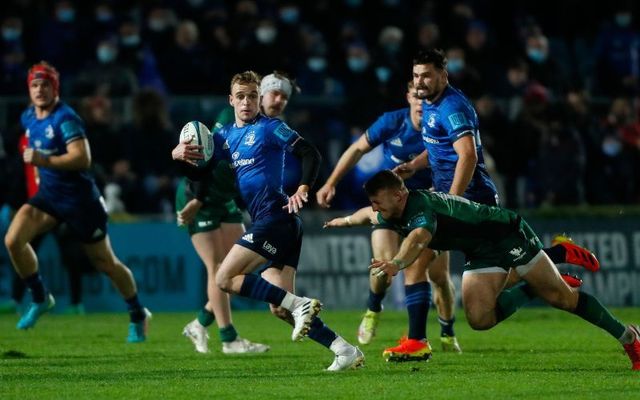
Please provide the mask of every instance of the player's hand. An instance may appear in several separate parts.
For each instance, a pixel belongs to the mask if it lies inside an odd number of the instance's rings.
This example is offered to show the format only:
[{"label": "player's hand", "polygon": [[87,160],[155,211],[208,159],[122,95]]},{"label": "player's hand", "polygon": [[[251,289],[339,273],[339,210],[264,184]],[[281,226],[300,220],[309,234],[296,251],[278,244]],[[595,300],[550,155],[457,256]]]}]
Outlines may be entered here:
[{"label": "player's hand", "polygon": [[349,221],[344,217],[338,217],[324,223],[323,228],[342,227],[346,227],[351,225]]},{"label": "player's hand", "polygon": [[369,268],[372,274],[377,277],[383,277],[385,274],[390,277],[395,275],[399,272],[399,267],[395,264],[389,261],[384,261],[373,259],[372,260]]},{"label": "player's hand", "polygon": [[330,208],[330,203],[335,196],[336,189],[333,185],[325,184],[320,188],[316,194],[316,198],[317,202],[321,207],[326,208]]},{"label": "player's hand", "polygon": [[34,165],[35,166],[43,166],[46,159],[47,158],[38,151],[32,148],[26,148],[23,153],[23,160],[25,163],[29,163]]},{"label": "player's hand", "polygon": [[404,180],[406,180],[410,178],[415,174],[416,170],[410,162],[409,162],[398,165],[392,171],[396,173]]},{"label": "player's hand", "polygon": [[308,188],[305,190],[302,185],[294,195],[290,196],[287,205],[283,206],[283,209],[287,209],[289,213],[296,213],[303,208],[304,203],[308,202]]},{"label": "player's hand", "polygon": [[203,146],[199,145],[189,144],[190,141],[185,140],[185,141],[179,143],[172,151],[172,158],[175,160],[182,161],[190,164],[194,166],[197,166],[196,160],[204,159],[204,155],[202,152]]},{"label": "player's hand", "polygon": [[192,199],[187,203],[183,209],[177,212],[177,220],[178,226],[188,225],[192,223],[195,217],[202,206],[202,202],[197,199]]}]

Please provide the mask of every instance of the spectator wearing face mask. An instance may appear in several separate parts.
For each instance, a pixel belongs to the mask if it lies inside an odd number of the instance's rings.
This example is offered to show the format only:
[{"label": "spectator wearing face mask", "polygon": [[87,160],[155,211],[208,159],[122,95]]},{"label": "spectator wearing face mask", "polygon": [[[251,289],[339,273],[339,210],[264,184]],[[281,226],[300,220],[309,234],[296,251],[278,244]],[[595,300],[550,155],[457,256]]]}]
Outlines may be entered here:
[{"label": "spectator wearing face mask", "polygon": [[137,80],[133,71],[125,65],[116,62],[119,50],[117,41],[113,38],[105,38],[99,41],[95,49],[94,60],[90,61],[76,76],[72,84],[71,94],[75,96],[81,96],[100,95],[110,97],[130,96],[137,92],[138,88]]},{"label": "spectator wearing face mask", "polygon": [[22,37],[23,24],[21,19],[16,16],[8,16],[3,19],[1,23],[0,54],[0,84],[3,94],[10,95],[21,95],[24,90],[23,82],[26,76],[24,71],[26,70],[25,61],[26,57]]},{"label": "spectator wearing face mask", "polygon": [[526,58],[528,65],[530,79],[544,86],[551,91],[553,95],[558,96],[562,95],[566,90],[567,77],[560,66],[550,54],[549,47],[549,42],[546,36],[539,32],[535,31],[527,36],[525,46]]},{"label": "spectator wearing face mask", "polygon": [[634,95],[638,93],[640,74],[639,56],[640,52],[640,33],[633,24],[633,13],[630,5],[622,5],[615,10],[612,17],[612,23],[606,24],[601,30],[597,37],[594,57],[596,61],[596,80],[594,89],[595,93],[611,96],[626,95]]},{"label": "spectator wearing face mask", "polygon": [[348,113],[347,122],[353,125],[364,124],[373,119],[380,111],[381,105],[377,102],[372,102],[371,99],[377,98],[378,92],[378,78],[371,64],[371,59],[369,51],[363,42],[354,42],[347,46],[345,53],[344,67],[344,72],[341,76],[345,89]]},{"label": "spectator wearing face mask", "polygon": [[241,65],[239,70],[248,70],[267,71],[276,69],[285,70],[291,70],[291,65],[292,59],[291,55],[292,47],[286,47],[284,40],[284,36],[275,20],[269,18],[265,18],[258,21],[253,34],[245,50],[238,49],[237,56]]},{"label": "spectator wearing face mask", "polygon": [[462,47],[453,46],[449,48],[446,53],[448,61],[447,64],[447,70],[450,83],[455,87],[461,90],[467,96],[472,99],[475,99],[484,94],[485,90],[482,80],[478,71],[473,66],[466,64],[465,52]]}]

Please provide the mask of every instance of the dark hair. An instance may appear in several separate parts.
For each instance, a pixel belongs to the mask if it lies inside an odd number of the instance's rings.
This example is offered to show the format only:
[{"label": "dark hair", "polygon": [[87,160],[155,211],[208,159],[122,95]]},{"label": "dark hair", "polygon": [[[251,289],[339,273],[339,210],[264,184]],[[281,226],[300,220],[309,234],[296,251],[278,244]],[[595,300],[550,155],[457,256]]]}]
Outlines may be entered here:
[{"label": "dark hair", "polygon": [[430,49],[426,50],[422,50],[414,57],[413,61],[413,65],[433,64],[436,69],[442,70],[446,69],[447,61],[444,51],[440,49]]},{"label": "dark hair", "polygon": [[397,174],[390,170],[386,169],[377,173],[366,182],[363,187],[365,191],[368,196],[372,196],[376,195],[378,191],[389,188],[394,189],[401,189],[404,187],[404,183],[401,177]]}]

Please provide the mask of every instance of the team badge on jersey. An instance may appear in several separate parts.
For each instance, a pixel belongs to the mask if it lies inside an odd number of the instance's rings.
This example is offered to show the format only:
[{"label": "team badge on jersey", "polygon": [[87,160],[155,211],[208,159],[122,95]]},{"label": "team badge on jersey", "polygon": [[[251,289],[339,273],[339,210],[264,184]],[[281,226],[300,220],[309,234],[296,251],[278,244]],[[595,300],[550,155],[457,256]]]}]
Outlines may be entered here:
[{"label": "team badge on jersey", "polygon": [[55,135],[54,136],[54,131],[52,126],[50,125],[49,124],[45,130],[45,137],[48,139],[53,139]]},{"label": "team badge on jersey", "polygon": [[247,136],[245,139],[244,144],[248,146],[252,146],[255,142],[255,135],[254,131],[251,131]]},{"label": "team badge on jersey", "polygon": [[436,122],[436,115],[434,114],[430,114],[428,119],[427,124],[430,128],[435,128]]}]

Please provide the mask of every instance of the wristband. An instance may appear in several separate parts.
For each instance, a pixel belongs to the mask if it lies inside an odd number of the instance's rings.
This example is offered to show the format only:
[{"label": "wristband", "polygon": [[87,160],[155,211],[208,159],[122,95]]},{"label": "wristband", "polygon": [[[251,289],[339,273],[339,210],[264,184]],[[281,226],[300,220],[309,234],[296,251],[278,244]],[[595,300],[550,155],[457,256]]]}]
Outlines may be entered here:
[{"label": "wristband", "polygon": [[352,222],[351,224],[351,215],[344,217],[344,220],[347,226],[351,226]]},{"label": "wristband", "polygon": [[395,259],[391,260],[391,263],[396,264],[394,265],[398,266],[399,270],[402,270],[406,268],[407,266],[405,262],[399,259]]}]

